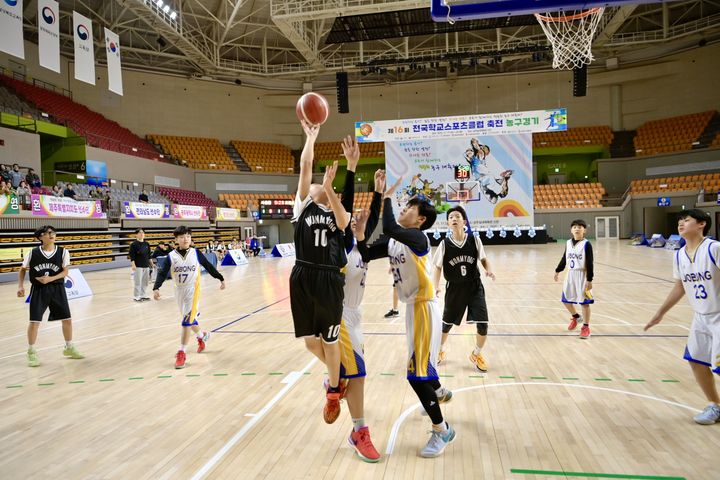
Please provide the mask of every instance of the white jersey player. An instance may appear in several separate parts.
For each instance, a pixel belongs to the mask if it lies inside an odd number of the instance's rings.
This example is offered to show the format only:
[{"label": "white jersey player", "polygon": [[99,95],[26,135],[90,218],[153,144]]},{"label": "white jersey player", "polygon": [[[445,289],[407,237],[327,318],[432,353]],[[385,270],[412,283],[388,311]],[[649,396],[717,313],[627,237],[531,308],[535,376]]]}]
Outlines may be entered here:
[{"label": "white jersey player", "polygon": [[[568,268],[568,272],[564,281],[561,300],[571,315],[570,323],[567,330],[574,330],[577,326],[582,320],[582,326],[580,334],[580,339],[587,339],[590,335],[590,304],[594,303],[591,289],[594,275],[593,256],[592,246],[588,240],[584,238],[587,225],[584,220],[574,220],[571,224],[571,230],[572,238],[567,241],[565,251],[555,271],[555,281],[558,281],[559,273]],[[582,316],[576,312],[575,305],[581,305],[583,312]]]},{"label": "white jersey player", "polygon": [[209,332],[202,332],[198,324],[201,271],[201,266],[215,278],[221,281],[221,289],[225,288],[224,278],[213,266],[202,253],[191,247],[191,230],[184,226],[180,226],[173,230],[178,248],[168,255],[166,261],[158,273],[154,287],[154,300],[160,300],[160,294],[159,290],[169,273],[175,284],[175,295],[182,319],[181,323],[182,329],[181,344],[176,356],[175,369],[185,368],[186,358],[186,349],[189,338],[190,330],[194,331],[198,344],[198,354],[203,351],[209,338]]},{"label": "white jersey player", "polygon": [[683,358],[688,361],[697,382],[710,403],[702,412],[694,417],[696,423],[706,425],[713,424],[720,420],[720,401],[713,374],[720,374],[720,243],[705,237],[711,228],[711,218],[709,214],[696,208],[679,213],[678,232],[686,242],[685,246],[676,252],[673,264],[673,274],[675,284],[662,306],[645,327],[645,331],[659,323],[667,312],[685,295],[694,311],[694,315]]}]

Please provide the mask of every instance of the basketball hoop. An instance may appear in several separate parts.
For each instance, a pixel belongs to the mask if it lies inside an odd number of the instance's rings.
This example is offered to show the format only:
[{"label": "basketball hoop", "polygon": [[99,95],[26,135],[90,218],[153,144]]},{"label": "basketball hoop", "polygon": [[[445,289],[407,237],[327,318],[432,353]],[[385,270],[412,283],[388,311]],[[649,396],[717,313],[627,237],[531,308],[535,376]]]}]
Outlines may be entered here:
[{"label": "basketball hoop", "polygon": [[553,52],[553,68],[560,69],[569,69],[578,68],[591,63],[594,59],[591,50],[592,42],[604,11],[604,7],[597,7],[582,11],[548,13],[535,15],[552,46]]}]

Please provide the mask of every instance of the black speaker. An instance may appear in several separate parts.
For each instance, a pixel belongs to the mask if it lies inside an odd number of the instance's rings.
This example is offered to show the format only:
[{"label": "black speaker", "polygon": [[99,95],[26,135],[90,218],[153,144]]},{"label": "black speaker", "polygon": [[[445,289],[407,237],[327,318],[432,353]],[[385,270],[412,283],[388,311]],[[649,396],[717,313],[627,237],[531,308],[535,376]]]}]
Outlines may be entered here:
[{"label": "black speaker", "polygon": [[573,69],[573,97],[582,97],[586,96],[587,92],[587,65],[583,65],[582,67]]},{"label": "black speaker", "polygon": [[344,114],[345,113],[349,113],[348,83],[348,76],[347,72],[337,72],[336,75],[337,101],[338,109],[338,113]]}]

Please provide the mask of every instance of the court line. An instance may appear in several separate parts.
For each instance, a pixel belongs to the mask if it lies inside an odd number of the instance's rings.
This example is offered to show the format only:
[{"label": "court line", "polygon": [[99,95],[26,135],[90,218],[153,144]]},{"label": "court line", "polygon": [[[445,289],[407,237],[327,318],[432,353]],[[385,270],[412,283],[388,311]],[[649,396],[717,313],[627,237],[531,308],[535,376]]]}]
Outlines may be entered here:
[{"label": "court line", "polygon": [[211,330],[211,334],[212,333],[220,332],[224,328],[228,326],[238,322],[255,314],[270,307],[283,301],[289,298],[289,296],[287,296],[270,304],[264,306],[248,314],[242,316],[233,321]]},{"label": "court line", "polygon": [[303,378],[305,372],[309,370],[319,360],[315,357],[301,370],[296,372],[292,372],[293,376],[288,375],[285,385],[261,410],[254,414],[246,424],[212,457],[193,475],[192,480],[199,480],[205,477],[228,452],[251,430],[294,385],[299,379]]},{"label": "court line", "polygon": [[543,470],[521,469],[514,469],[510,468],[510,473],[518,474],[533,475],[558,476],[567,477],[605,478],[643,480],[686,480],[686,477],[649,475],[625,474],[598,473],[586,472],[577,472],[555,471]]},{"label": "court line", "polygon": [[[522,333],[502,332],[500,333],[488,333],[488,336],[511,337],[578,337],[578,333]],[[599,334],[593,333],[591,337],[627,337],[650,338],[681,338],[686,339],[688,335],[658,334]],[[249,330],[233,331],[223,330],[216,333],[243,334],[294,334],[294,331],[265,331]],[[406,332],[364,332],[364,335],[373,336],[406,336]],[[450,336],[473,336],[476,334],[464,333],[449,333]],[[617,327],[619,325],[612,325]]]},{"label": "court line", "polygon": [[674,281],[669,280],[666,278],[658,277],[651,275],[620,267],[613,265],[595,261],[596,264],[605,266],[617,269],[628,272],[662,281],[668,283],[674,283]]},{"label": "court line", "polygon": [[[701,410],[679,403],[653,396],[647,395],[616,389],[586,385],[566,383],[546,382],[516,382],[514,383],[502,383],[465,387],[458,389],[453,389],[453,394],[479,389],[507,387],[512,386],[551,386],[571,388],[583,388],[614,393],[619,393],[635,397],[656,401],[688,410],[698,414]],[[415,410],[422,405],[418,402],[406,409],[396,420],[392,427],[391,432],[386,448],[385,454],[390,456],[393,452],[399,431],[406,418]]]}]

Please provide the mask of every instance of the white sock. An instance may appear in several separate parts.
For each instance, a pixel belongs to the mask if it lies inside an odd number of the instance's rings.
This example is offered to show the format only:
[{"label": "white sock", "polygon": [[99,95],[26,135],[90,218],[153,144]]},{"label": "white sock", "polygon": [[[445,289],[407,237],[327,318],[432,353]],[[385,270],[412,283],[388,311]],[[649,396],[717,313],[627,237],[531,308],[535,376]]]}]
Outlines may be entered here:
[{"label": "white sock", "polygon": [[482,349],[483,348],[476,345],[474,348],[473,353],[476,355],[480,355]]},{"label": "white sock", "polygon": [[70,341],[66,341],[65,344],[65,348],[71,348],[72,346],[72,342]]},{"label": "white sock", "polygon": [[441,422],[443,423],[437,425],[433,423],[433,430],[436,431],[443,433],[447,433],[448,429],[448,425],[446,421]]},{"label": "white sock", "polygon": [[356,432],[365,427],[365,423],[364,418],[360,418],[356,419],[352,419],[353,426],[353,430]]},{"label": "white sock", "polygon": [[35,351],[35,347],[34,344],[28,344],[28,349],[29,351],[33,351],[33,352]]},{"label": "white sock", "polygon": [[204,335],[204,332],[203,331],[199,331],[196,333],[196,337],[199,339],[202,339]]},{"label": "white sock", "polygon": [[179,351],[185,352],[186,348],[186,345],[182,345],[182,343],[179,348]]}]

